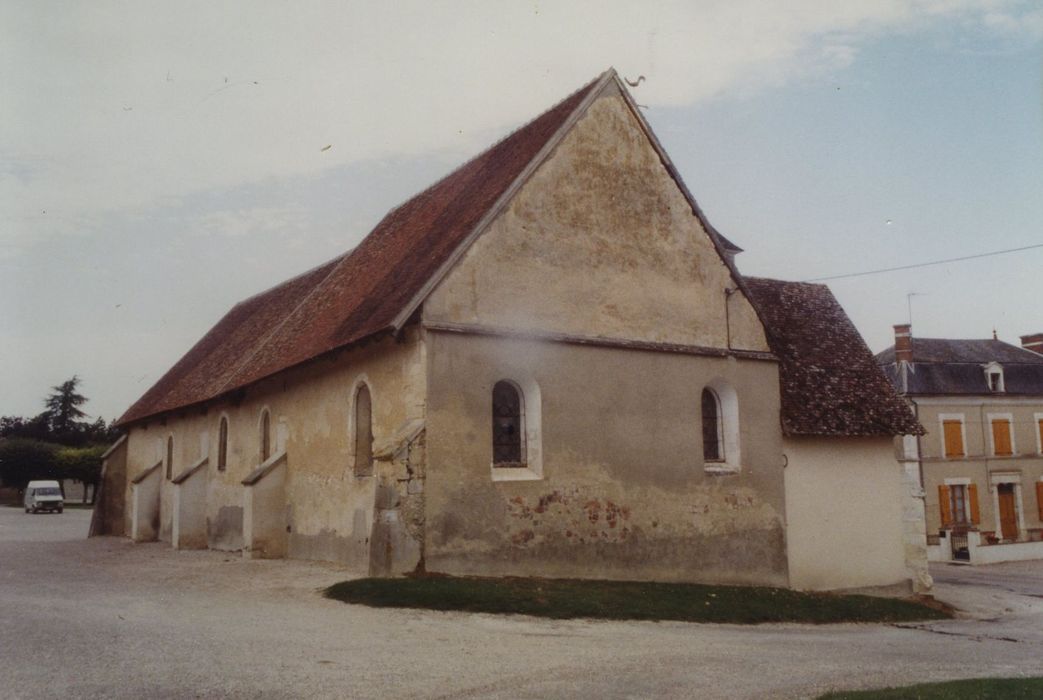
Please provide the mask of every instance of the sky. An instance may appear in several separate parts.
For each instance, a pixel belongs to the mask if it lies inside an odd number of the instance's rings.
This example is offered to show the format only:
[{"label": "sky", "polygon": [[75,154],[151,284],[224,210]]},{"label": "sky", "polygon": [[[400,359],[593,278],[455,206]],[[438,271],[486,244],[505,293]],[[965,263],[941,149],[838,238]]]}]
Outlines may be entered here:
[{"label": "sky", "polygon": [[[743,274],[805,280],[1043,244],[1043,4],[1016,0],[844,0],[645,2],[61,2],[6,0],[0,7],[0,415],[36,415],[51,387],[77,374],[91,417],[117,418],[236,302],[354,247],[384,213],[613,65],[626,78],[646,77],[632,93],[710,221],[745,250],[736,260]],[[913,336],[983,338],[996,334],[1008,343],[1043,328],[1043,247],[1014,253],[906,271],[833,280],[828,283],[874,352],[892,344],[892,325],[913,319]]]}]

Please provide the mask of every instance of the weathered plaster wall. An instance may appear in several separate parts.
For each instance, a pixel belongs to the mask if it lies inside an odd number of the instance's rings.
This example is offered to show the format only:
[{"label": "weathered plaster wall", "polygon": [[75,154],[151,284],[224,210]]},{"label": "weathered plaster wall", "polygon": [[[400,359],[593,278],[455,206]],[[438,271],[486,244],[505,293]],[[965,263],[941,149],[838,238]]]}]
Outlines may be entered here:
[{"label": "weathered plaster wall", "polygon": [[[209,458],[206,504],[209,547],[236,551],[243,547],[243,479],[260,464],[260,423],[262,409],[270,410],[272,451],[287,450],[285,519],[290,557],[339,561],[362,567],[367,566],[369,533],[373,518],[376,476],[354,477],[353,397],[359,381],[367,381],[372,395],[374,441],[378,444],[411,420],[423,417],[425,402],[424,351],[415,328],[399,342],[389,338],[282,374],[251,387],[237,403],[209,406],[205,412],[197,409],[131,428],[128,442],[129,466],[133,477],[162,458],[167,434],[175,435],[175,475],[199,459],[201,439],[206,441]],[[227,471],[217,471],[219,420],[224,414],[229,419]],[[169,542],[172,485],[164,480],[162,517]]]},{"label": "weathered plaster wall", "polygon": [[465,324],[727,348],[729,328],[733,348],[768,350],[762,328],[749,302],[738,292],[726,302],[725,289],[736,286],[703,228],[614,86],[601,95],[487,231],[481,235],[424,304],[424,322]]},{"label": "weathered plaster wall", "polygon": [[109,535],[121,536],[128,532],[125,525],[125,516],[126,492],[128,483],[127,470],[127,443],[124,439],[113,447],[103,462],[103,482],[97,496],[91,523],[90,536]]},{"label": "weathered plaster wall", "polygon": [[788,461],[785,471],[785,482],[790,581],[794,588],[816,590],[907,585],[912,575],[906,565],[905,538],[902,522],[904,501],[909,497],[902,468],[896,461],[892,439],[884,438],[786,438],[784,448]]},{"label": "weathered plaster wall", "polygon": [[173,437],[173,463],[172,476],[176,476],[206,455],[208,439],[206,417],[197,411],[162,423],[157,421],[147,426],[134,426],[128,431],[127,452],[128,481],[126,488],[126,516],[127,532],[130,532],[130,512],[131,480],[158,462],[165,461],[160,471],[161,477],[159,520],[159,540],[171,543],[174,510],[173,485],[166,477],[165,458],[168,435]]},{"label": "weathered plaster wall", "polygon": [[[428,332],[429,373],[427,431],[427,569],[458,574],[514,574],[775,584],[787,584],[777,365],[773,363],[604,348],[436,332]],[[532,481],[493,481],[491,477],[491,395],[494,382],[504,378],[540,386],[543,479]],[[699,413],[701,388],[715,379],[727,381],[738,391],[743,462],[739,475],[711,476],[704,471]]]}]

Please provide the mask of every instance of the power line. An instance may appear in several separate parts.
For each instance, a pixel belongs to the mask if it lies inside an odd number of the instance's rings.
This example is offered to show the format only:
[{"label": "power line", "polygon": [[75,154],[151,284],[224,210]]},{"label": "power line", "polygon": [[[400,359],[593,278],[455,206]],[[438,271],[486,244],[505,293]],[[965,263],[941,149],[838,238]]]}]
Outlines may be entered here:
[{"label": "power line", "polygon": [[989,252],[973,255],[941,260],[873,270],[867,271],[822,277],[805,280],[807,282],[818,282],[871,275],[951,263],[1035,249],[1043,247],[1043,243],[1023,247]]}]

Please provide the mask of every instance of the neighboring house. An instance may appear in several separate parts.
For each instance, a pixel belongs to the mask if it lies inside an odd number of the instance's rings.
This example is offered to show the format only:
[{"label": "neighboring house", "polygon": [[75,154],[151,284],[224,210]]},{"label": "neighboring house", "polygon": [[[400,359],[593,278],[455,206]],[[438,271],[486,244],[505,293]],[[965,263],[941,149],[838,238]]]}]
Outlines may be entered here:
[{"label": "neighboring house", "polygon": [[[282,556],[339,561],[382,576],[420,569],[454,574],[525,575],[696,581],[823,588],[927,586],[922,511],[892,450],[893,436],[921,431],[912,414],[886,382],[859,336],[826,287],[742,278],[734,266],[735,247],[710,226],[614,71],[609,71],[387,215],[354,250],[237,305],[119,419],[128,440],[109,457],[111,474],[125,474],[125,531],[136,540],[168,540],[173,546],[241,550],[248,556]],[[904,522],[916,511],[922,516],[910,532]],[[97,532],[120,530],[99,522]]]},{"label": "neighboring house", "polygon": [[973,340],[913,338],[910,325],[895,325],[895,345],[876,356],[898,392],[910,402],[927,433],[918,440],[906,439],[903,448],[909,459],[918,461],[926,497],[927,530],[932,560],[960,559],[978,563],[1043,557],[1043,457],[1043,333],[1022,337],[1022,348],[995,339]]}]

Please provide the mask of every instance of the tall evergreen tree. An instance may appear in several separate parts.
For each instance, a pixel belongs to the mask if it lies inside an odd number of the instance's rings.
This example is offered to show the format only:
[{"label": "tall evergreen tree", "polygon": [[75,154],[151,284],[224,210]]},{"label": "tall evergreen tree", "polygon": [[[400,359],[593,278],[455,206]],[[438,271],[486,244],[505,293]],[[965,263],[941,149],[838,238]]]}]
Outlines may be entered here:
[{"label": "tall evergreen tree", "polygon": [[45,400],[46,409],[44,413],[47,417],[53,434],[58,437],[67,439],[75,434],[82,427],[79,420],[87,416],[79,407],[88,401],[86,397],[78,393],[76,389],[81,380],[75,374],[72,378],[59,385],[52,387],[52,392]]}]

